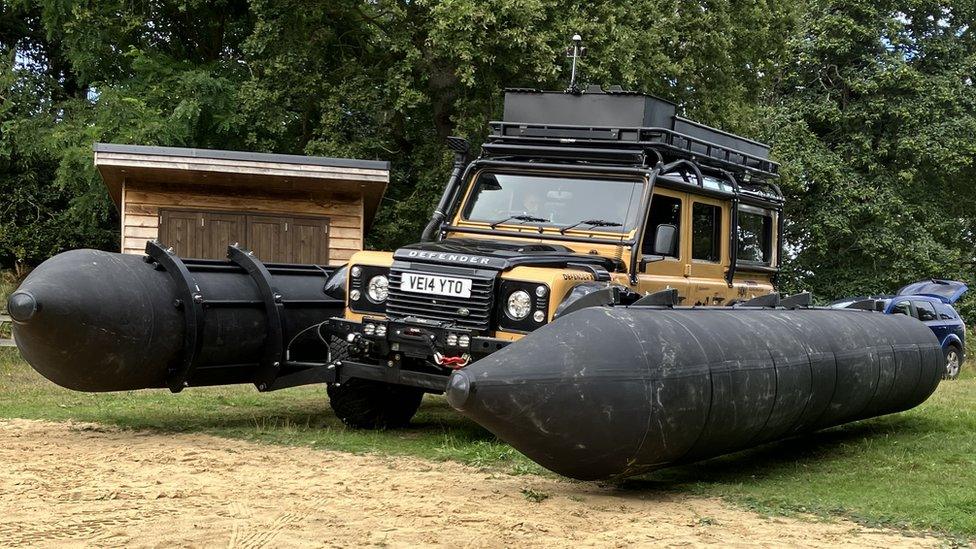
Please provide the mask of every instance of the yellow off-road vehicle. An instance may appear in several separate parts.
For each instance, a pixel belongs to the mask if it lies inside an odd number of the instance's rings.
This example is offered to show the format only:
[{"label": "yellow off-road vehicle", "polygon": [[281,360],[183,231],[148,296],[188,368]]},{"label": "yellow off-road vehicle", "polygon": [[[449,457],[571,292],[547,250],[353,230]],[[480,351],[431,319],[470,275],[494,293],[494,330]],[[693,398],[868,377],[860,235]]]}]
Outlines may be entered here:
[{"label": "yellow off-road vehicle", "polygon": [[[329,386],[333,408],[346,423],[361,427],[401,426],[413,416],[425,391],[442,392],[449,374],[567,313],[589,306],[644,303],[716,306],[772,299],[781,250],[783,196],[774,182],[779,166],[768,159],[768,146],[681,118],[674,104],[646,94],[595,88],[567,93],[517,89],[506,91],[503,121],[494,122],[478,159],[468,162],[468,143],[456,137],[448,140],[456,155],[453,173],[421,241],[392,252],[366,251],[355,254],[347,265],[344,318],[330,321],[327,332],[347,343],[332,356],[348,381]],[[386,371],[378,375],[374,365],[385,365]]]}]

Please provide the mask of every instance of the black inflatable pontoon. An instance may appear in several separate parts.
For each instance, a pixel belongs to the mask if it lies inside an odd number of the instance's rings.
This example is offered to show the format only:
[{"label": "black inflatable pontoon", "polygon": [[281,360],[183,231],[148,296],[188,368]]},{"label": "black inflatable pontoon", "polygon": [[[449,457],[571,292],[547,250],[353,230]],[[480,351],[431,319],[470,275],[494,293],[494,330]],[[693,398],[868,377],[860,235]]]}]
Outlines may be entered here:
[{"label": "black inflatable pontoon", "polygon": [[633,475],[682,462],[700,460],[801,433],[912,408],[925,400],[940,382],[943,356],[937,340],[927,326],[909,317],[848,310],[820,309],[795,310],[694,308],[597,307],[577,311],[452,375],[447,393],[450,404],[544,467],[566,476],[586,480]]}]

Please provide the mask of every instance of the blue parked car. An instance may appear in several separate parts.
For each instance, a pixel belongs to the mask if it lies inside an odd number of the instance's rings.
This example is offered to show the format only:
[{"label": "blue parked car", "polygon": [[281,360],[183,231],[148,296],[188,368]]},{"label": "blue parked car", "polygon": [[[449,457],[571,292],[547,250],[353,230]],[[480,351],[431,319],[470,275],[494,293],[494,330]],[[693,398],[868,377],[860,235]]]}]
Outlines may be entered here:
[{"label": "blue parked car", "polygon": [[963,282],[934,279],[929,279],[910,284],[900,289],[896,295],[851,298],[834,302],[829,306],[839,308],[855,308],[881,311],[886,314],[904,314],[918,319],[930,327],[941,343],[946,361],[945,379],[954,379],[958,377],[965,358],[965,345],[966,329],[965,324],[952,305],[969,289]]}]

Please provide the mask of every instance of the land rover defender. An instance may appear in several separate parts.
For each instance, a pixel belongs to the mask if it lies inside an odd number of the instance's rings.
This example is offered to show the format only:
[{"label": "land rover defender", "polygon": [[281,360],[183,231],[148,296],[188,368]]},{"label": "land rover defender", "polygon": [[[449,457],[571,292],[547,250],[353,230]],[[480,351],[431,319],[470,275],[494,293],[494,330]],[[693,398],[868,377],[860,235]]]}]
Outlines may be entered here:
[{"label": "land rover defender", "polygon": [[[344,280],[345,317],[330,320],[325,330],[331,337],[334,365],[350,373],[328,388],[333,408],[346,424],[367,428],[401,426],[411,420],[425,392],[442,392],[449,374],[562,316],[588,306],[641,303],[724,306],[777,299],[774,286],[781,255],[783,195],[775,184],[778,168],[765,145],[679,117],[676,105],[646,94],[592,87],[584,91],[548,92],[524,89],[506,90],[503,120],[494,123],[477,159],[468,161],[468,142],[455,137],[448,140],[456,155],[452,174],[421,241],[392,252],[363,251],[350,258]],[[377,364],[387,370],[378,376]]]}]

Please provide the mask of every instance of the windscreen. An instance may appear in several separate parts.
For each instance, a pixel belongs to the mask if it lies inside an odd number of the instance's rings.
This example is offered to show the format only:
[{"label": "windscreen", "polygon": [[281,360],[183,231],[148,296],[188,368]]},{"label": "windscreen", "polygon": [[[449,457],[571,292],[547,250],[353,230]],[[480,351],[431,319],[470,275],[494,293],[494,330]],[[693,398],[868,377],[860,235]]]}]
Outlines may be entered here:
[{"label": "windscreen", "polygon": [[[636,225],[643,182],[636,180],[601,178],[589,178],[555,175],[537,175],[482,172],[476,181],[463,213],[464,219],[491,223],[507,220],[511,224],[546,225],[565,227],[576,225],[579,230],[595,229],[612,232],[629,232]],[[601,221],[595,225],[582,223],[586,221]]]}]

